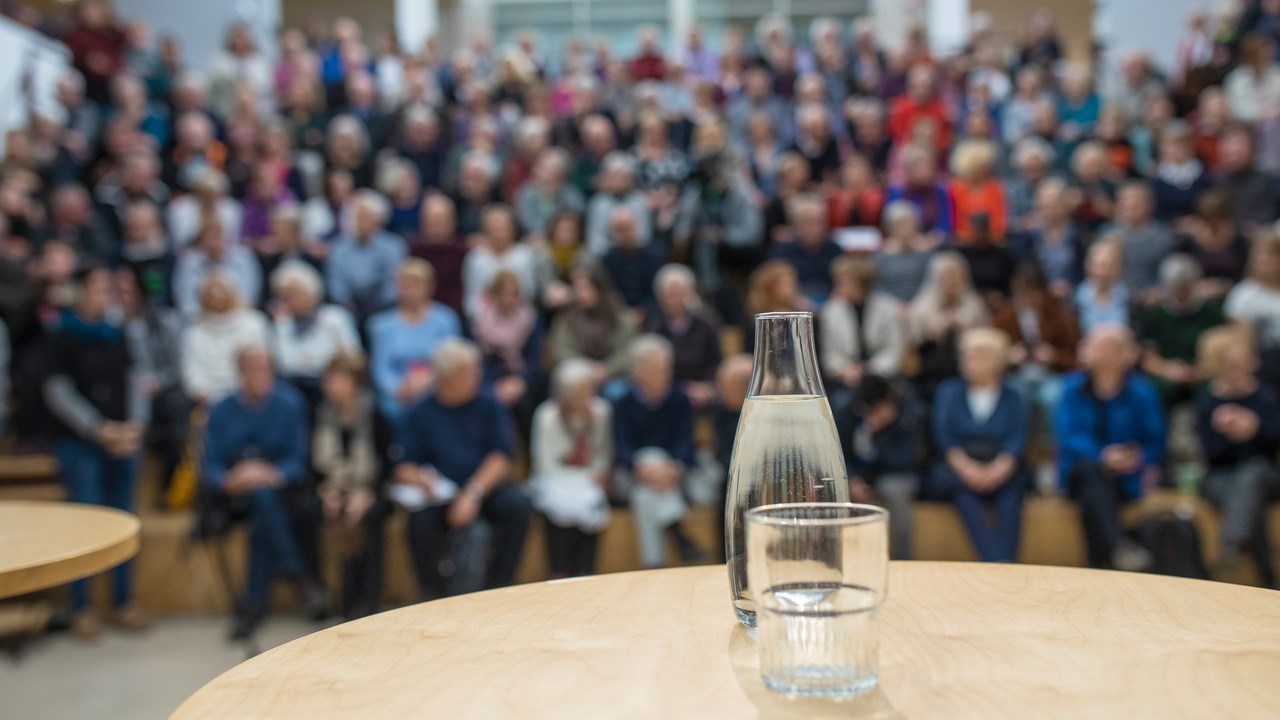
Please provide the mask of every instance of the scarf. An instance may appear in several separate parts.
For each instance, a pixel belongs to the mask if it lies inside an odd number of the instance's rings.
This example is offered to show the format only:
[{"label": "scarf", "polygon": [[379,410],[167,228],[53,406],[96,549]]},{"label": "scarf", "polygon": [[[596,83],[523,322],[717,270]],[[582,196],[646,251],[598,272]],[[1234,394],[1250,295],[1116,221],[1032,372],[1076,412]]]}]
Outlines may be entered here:
[{"label": "scarf", "polygon": [[72,337],[88,340],[96,340],[113,342],[120,340],[123,336],[123,331],[120,325],[105,318],[90,322],[85,320],[74,310],[64,307],[59,313],[59,325],[62,330]]},{"label": "scarf", "polygon": [[523,350],[536,324],[536,314],[528,304],[521,304],[510,314],[503,315],[491,301],[482,302],[476,313],[472,328],[474,336],[484,355],[498,358],[509,373],[517,374],[523,373],[524,367]]},{"label": "scarf", "polygon": [[1181,190],[1187,190],[1203,173],[1203,167],[1199,160],[1192,159],[1184,163],[1178,164],[1167,162],[1161,162],[1158,167],[1158,178]]},{"label": "scarf", "polygon": [[325,483],[347,493],[372,487],[376,478],[378,464],[373,433],[373,405],[368,395],[363,393],[356,399],[356,425],[352,430],[350,446],[344,449],[342,438],[345,427],[339,408],[329,403],[323,403],[318,411],[313,436],[313,465],[319,473],[325,476]]},{"label": "scarf", "polygon": [[586,468],[591,465],[592,457],[592,445],[593,415],[589,409],[582,420],[577,420],[569,415],[561,404],[559,411],[562,424],[571,438],[572,444],[568,454],[561,460],[566,466]]}]

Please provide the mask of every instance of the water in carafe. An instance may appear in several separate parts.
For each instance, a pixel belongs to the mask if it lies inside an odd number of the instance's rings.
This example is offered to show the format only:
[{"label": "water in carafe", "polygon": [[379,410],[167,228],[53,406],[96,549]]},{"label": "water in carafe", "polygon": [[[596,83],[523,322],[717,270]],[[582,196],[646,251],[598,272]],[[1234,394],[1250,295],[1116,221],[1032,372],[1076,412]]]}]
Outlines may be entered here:
[{"label": "water in carafe", "polygon": [[744,514],[750,508],[768,504],[798,502],[846,502],[850,499],[844,458],[832,413],[818,374],[811,313],[767,313],[756,317],[756,344],[751,385],[741,413],[730,464],[726,516],[726,550],[733,606],[739,621],[750,627],[755,627],[755,605],[748,590]]}]

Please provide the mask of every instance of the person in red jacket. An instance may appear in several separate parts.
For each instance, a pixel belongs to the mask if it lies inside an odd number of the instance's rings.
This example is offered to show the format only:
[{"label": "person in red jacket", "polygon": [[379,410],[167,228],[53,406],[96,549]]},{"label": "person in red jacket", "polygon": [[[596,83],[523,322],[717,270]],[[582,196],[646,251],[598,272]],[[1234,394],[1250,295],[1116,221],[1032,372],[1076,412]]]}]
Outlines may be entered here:
[{"label": "person in red jacket", "polygon": [[640,45],[640,50],[630,63],[630,75],[635,82],[646,80],[660,81],[664,79],[666,70],[664,57],[658,45],[658,30],[652,26],[647,25],[641,27],[637,32]]},{"label": "person in red jacket", "polygon": [[996,146],[988,140],[963,140],[952,153],[951,164],[953,178],[948,186],[954,214],[954,232],[957,242],[962,245],[972,242],[978,234],[985,234],[994,245],[1004,245],[1007,227],[1007,210],[1003,183],[995,176]]},{"label": "person in red jacket", "polygon": [[125,33],[115,24],[111,7],[106,0],[84,0],[78,7],[76,24],[63,39],[71,53],[74,67],[83,74],[86,82],[86,96],[101,105],[109,101],[110,97],[109,89],[111,78],[122,70],[126,40]]},{"label": "person in red jacket", "polygon": [[948,112],[937,94],[935,70],[931,66],[917,65],[909,73],[906,93],[893,99],[890,107],[889,120],[889,132],[895,143],[900,143],[911,136],[911,130],[916,123],[924,119],[932,119],[936,124],[938,129],[935,138],[938,152],[944,152],[951,144],[952,128]]}]

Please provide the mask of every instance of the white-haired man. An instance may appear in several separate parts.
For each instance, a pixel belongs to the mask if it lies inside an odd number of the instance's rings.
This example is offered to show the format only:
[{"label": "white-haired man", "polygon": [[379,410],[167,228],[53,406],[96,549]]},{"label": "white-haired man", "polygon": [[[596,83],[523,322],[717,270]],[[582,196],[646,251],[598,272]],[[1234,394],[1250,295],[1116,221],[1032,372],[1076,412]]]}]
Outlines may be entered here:
[{"label": "white-haired man", "polygon": [[410,513],[408,526],[409,544],[419,582],[425,593],[439,590],[437,562],[447,529],[466,530],[481,517],[491,531],[491,548],[487,568],[470,567],[454,546],[455,581],[444,591],[450,594],[480,588],[458,584],[460,576],[483,576],[482,586],[492,588],[513,583],[529,524],[530,502],[510,481],[513,441],[509,413],[495,398],[481,391],[483,376],[481,352],[473,342],[451,338],[440,343],[433,357],[434,390],[405,415],[400,435],[403,457],[394,474],[398,485],[420,489],[428,500],[425,506]]},{"label": "white-haired man", "polygon": [[631,343],[632,368],[629,391],[614,405],[614,442],[616,463],[629,492],[636,525],[642,563],[647,568],[662,567],[666,560],[665,534],[675,537],[682,560],[695,560],[704,554],[682,532],[680,524],[688,510],[681,492],[687,471],[694,463],[693,428],[693,410],[688,398],[672,381],[673,349],[666,339],[656,335],[643,335]]},{"label": "white-haired man", "polygon": [[387,200],[373,191],[361,191],[355,198],[355,225],[353,234],[341,236],[336,239],[326,265],[326,281],[331,299],[349,310],[360,324],[373,314],[392,305],[396,301],[395,278],[397,269],[406,256],[406,246],[402,239],[384,230],[389,212]]},{"label": "white-haired man", "polygon": [[305,402],[295,389],[277,381],[270,352],[263,346],[248,347],[238,355],[239,390],[212,407],[205,432],[201,479],[232,515],[247,517],[250,529],[249,548],[249,572],[244,598],[238,599],[232,639],[250,638],[266,612],[271,579],[278,577],[298,583],[306,613],[318,620],[326,613],[326,595],[309,571],[299,544],[299,534],[309,529],[300,526],[303,486],[308,466]]}]

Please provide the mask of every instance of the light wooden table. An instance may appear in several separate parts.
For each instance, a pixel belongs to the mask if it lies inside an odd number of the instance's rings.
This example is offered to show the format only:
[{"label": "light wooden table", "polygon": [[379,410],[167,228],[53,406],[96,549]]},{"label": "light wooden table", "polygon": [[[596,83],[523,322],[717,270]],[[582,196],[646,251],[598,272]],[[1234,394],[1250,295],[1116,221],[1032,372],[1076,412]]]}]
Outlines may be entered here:
[{"label": "light wooden table", "polygon": [[139,546],[139,520],[131,514],[103,507],[60,502],[0,501],[0,598],[15,596],[62,584],[107,570],[134,556]]},{"label": "light wooden table", "polygon": [[731,617],[725,570],[719,566],[632,573],[522,586],[408,607],[318,632],[251,659],[202,688],[176,711],[174,719],[493,718],[604,719],[894,717],[921,718],[1280,718],[1280,593],[1246,587],[1145,575],[1040,566],[894,562],[882,625],[880,690],[851,703],[792,702],[768,693],[760,683],[755,646]]}]

